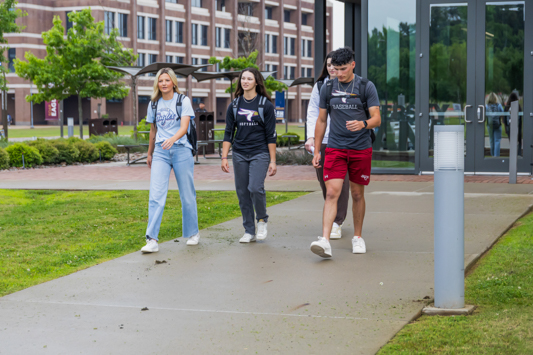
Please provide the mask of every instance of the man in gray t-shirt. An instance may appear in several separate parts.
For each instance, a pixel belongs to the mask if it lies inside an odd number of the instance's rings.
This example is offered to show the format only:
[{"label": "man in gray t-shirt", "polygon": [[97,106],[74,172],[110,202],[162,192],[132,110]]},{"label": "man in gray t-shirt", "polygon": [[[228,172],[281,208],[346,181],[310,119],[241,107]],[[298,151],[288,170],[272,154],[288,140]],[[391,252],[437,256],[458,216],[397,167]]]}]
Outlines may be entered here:
[{"label": "man in gray t-shirt", "polygon": [[[326,185],[327,193],[323,215],[323,235],[311,244],[311,251],[322,257],[332,257],[329,240],[330,232],[336,215],[337,201],[339,197],[346,174],[349,173],[350,187],[353,200],[354,235],[352,240],[353,254],[366,253],[366,246],[362,236],[362,228],[365,210],[364,188],[370,181],[372,150],[371,129],[381,126],[381,120],[377,90],[372,82],[365,81],[366,85],[361,85],[363,79],[353,73],[355,67],[354,52],[346,46],[335,51],[331,61],[336,70],[337,78],[322,86],[320,94],[319,115],[315,128],[315,151],[312,164],[317,168],[324,164],[324,181]],[[331,119],[329,137],[325,160],[321,162],[320,150],[323,137],[326,129],[328,111]],[[360,98],[364,96],[368,112],[368,116]],[[364,94],[359,92],[360,87],[364,87]]]}]

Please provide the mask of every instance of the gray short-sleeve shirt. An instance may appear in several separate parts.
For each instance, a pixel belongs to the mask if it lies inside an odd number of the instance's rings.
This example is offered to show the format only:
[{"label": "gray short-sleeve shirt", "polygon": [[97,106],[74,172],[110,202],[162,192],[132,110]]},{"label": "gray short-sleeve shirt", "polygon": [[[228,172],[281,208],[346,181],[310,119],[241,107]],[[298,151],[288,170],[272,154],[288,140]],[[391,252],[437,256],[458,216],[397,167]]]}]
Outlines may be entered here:
[{"label": "gray short-sleeve shirt", "polygon": [[[359,87],[362,77],[355,75],[353,81],[349,83],[339,83],[338,79],[332,80],[332,95],[330,99],[330,129],[328,143],[328,148],[344,149],[363,150],[371,147],[372,143],[369,129],[365,129],[355,132],[349,131],[346,127],[346,121],[358,120],[362,121],[368,119],[358,96],[359,92]],[[367,107],[380,106],[377,91],[373,83],[369,81],[366,86],[365,94],[367,103]],[[327,109],[326,104],[327,86],[323,85],[320,92],[320,108]],[[357,94],[357,96],[352,96],[349,94]]]}]

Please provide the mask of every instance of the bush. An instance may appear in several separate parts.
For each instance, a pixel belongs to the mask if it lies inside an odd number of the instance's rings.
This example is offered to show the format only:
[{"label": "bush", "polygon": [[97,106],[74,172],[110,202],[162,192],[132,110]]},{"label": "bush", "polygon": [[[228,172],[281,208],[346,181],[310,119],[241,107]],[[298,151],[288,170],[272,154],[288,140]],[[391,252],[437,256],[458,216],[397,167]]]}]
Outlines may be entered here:
[{"label": "bush", "polygon": [[[137,127],[137,132],[142,131],[150,131],[151,124],[146,122],[146,118],[140,121]],[[141,137],[146,140],[149,140],[149,133],[144,133],[142,134],[138,134],[138,138]],[[134,137],[133,135],[133,131],[132,133],[132,137]]]},{"label": "bush", "polygon": [[59,153],[58,149],[53,146],[50,142],[44,139],[38,139],[34,141],[25,142],[29,145],[36,148],[39,152],[43,159],[43,163],[48,164],[53,164],[59,162]]},{"label": "bush", "polygon": [[4,149],[0,148],[0,170],[4,169],[8,169],[10,165],[10,162],[9,155]]},{"label": "bush", "polygon": [[309,154],[304,150],[292,150],[290,151],[286,151],[276,152],[276,161],[278,165],[312,165],[313,155]]},{"label": "bush", "polygon": [[68,164],[72,164],[73,162],[77,161],[80,153],[78,149],[74,145],[70,144],[64,139],[58,139],[50,141],[57,150],[58,150],[59,154],[57,161],[60,162],[64,162]]},{"label": "bush", "polygon": [[[127,136],[118,136],[112,133],[108,133],[101,136],[92,136],[86,141],[93,143],[101,142],[102,141],[106,141],[109,143],[121,153],[127,152],[124,148],[119,148],[118,145],[126,145],[147,144],[149,140],[144,139],[143,135],[139,135],[137,142],[134,138]],[[147,152],[148,146],[143,146],[145,147],[132,148],[129,152]]]},{"label": "bush", "polygon": [[70,144],[77,148],[79,152],[78,161],[81,162],[92,162],[96,161],[99,157],[99,153],[94,144],[78,139],[78,141],[73,141]]},{"label": "bush", "polygon": [[22,143],[16,143],[6,148],[5,151],[9,154],[9,158],[11,166],[18,167],[23,167],[22,158],[22,154],[24,154],[24,161],[26,167],[31,167],[42,164],[43,160],[37,149]]},{"label": "bush", "polygon": [[[277,140],[276,142],[277,146],[283,147],[284,146],[288,146],[289,139],[290,139],[291,143],[291,147],[298,144],[300,140],[300,136],[298,134],[290,132],[288,132],[281,135],[278,135]],[[292,136],[290,135],[294,135],[297,137],[292,137],[290,138],[284,136]]]},{"label": "bush", "polygon": [[102,159],[107,160],[109,160],[113,158],[118,152],[109,142],[105,141],[101,141],[95,144],[95,148],[101,152]]}]

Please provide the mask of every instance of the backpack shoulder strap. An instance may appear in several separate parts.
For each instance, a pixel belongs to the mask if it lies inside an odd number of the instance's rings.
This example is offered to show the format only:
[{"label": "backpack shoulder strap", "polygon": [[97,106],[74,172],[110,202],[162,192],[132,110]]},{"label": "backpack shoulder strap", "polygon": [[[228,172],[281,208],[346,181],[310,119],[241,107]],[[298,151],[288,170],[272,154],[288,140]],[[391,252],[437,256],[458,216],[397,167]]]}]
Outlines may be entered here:
[{"label": "backpack shoulder strap", "polygon": [[185,97],[186,96],[182,94],[178,94],[178,96],[176,100],[176,112],[178,116],[177,120],[179,120],[181,118],[182,108],[182,104]]},{"label": "backpack shoulder strap", "polygon": [[237,117],[238,105],[240,100],[240,96],[236,98],[235,98],[232,103],[233,111],[234,120],[236,121]]},{"label": "backpack shoulder strap", "polygon": [[329,115],[331,110],[330,106],[330,102],[332,95],[333,85],[333,81],[336,80],[336,79],[332,80],[327,81],[326,86],[326,108]]},{"label": "backpack shoulder strap", "polygon": [[265,120],[264,109],[265,111],[265,106],[267,99],[266,97],[262,96],[259,99],[258,112],[261,119],[261,121],[263,124]]},{"label": "backpack shoulder strap", "polygon": [[320,92],[322,85],[323,87],[324,82],[325,81],[321,80],[316,82],[319,94],[320,96]]},{"label": "backpack shoulder strap", "polygon": [[367,78],[361,78],[361,81],[359,85],[359,97],[362,103],[367,119],[370,117],[366,98],[366,87],[369,81]]}]

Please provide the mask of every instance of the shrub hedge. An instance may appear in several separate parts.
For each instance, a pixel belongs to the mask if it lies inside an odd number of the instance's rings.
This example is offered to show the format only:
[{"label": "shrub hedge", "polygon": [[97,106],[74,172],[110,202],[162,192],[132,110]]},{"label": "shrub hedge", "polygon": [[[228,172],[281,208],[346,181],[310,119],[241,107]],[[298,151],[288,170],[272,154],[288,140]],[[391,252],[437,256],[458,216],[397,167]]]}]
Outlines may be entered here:
[{"label": "shrub hedge", "polygon": [[9,168],[10,164],[9,154],[2,148],[0,148],[0,170]]},{"label": "shrub hedge", "polygon": [[38,150],[37,149],[26,144],[21,143],[17,143],[9,146],[4,150],[9,154],[10,165],[14,167],[23,167],[23,160],[22,155],[24,155],[24,167],[31,167],[42,164],[43,160]]}]

